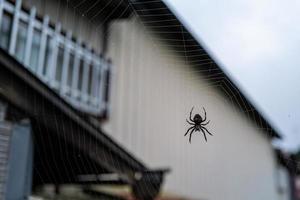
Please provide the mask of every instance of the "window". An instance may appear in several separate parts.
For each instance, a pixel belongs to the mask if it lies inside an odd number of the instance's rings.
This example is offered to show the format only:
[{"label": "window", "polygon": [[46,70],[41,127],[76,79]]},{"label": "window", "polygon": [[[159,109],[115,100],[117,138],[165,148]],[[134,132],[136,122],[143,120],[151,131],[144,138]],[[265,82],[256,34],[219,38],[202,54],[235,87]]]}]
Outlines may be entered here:
[{"label": "window", "polygon": [[4,12],[2,18],[0,34],[0,47],[6,50],[8,50],[9,46],[11,33],[12,25],[12,15],[6,12]]},{"label": "window", "polygon": [[40,31],[36,29],[34,29],[33,34],[31,50],[30,61],[30,68],[34,71],[36,71],[38,67],[38,62],[40,46],[41,38],[41,31]]},{"label": "window", "polygon": [[64,49],[62,45],[59,45],[58,49],[57,60],[56,67],[55,80],[59,82],[61,82],[62,74],[63,63],[64,55]]},{"label": "window", "polygon": [[27,34],[27,30],[28,26],[27,23],[21,20],[20,22],[19,20],[18,29],[16,45],[16,49],[15,54],[18,61],[23,62],[24,60],[26,44]]}]

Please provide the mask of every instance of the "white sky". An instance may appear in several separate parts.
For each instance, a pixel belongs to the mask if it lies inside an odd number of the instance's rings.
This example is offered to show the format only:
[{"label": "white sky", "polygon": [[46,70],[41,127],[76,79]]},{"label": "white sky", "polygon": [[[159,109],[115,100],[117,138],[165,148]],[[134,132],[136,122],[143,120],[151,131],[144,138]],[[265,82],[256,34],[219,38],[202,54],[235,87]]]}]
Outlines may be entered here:
[{"label": "white sky", "polygon": [[279,0],[252,0],[250,1],[238,0],[164,0],[175,13],[199,41],[208,49],[221,65],[221,66],[234,80],[254,104],[257,109],[262,112],[265,117],[279,133],[285,137],[280,146],[285,149],[294,150],[300,146],[300,30],[300,1],[296,0],[285,1]]}]

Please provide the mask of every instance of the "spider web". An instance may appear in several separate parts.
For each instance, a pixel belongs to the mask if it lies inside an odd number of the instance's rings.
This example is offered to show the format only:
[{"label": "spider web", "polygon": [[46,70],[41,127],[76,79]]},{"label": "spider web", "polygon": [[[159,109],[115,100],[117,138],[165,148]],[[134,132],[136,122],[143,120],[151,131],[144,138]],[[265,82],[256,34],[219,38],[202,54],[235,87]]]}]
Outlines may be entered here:
[{"label": "spider web", "polygon": [[[152,168],[170,167],[172,171],[166,175],[163,190],[167,195],[190,199],[240,199],[260,188],[262,193],[267,189],[265,199],[269,199],[271,191],[275,192],[276,188],[268,187],[269,183],[273,184],[272,178],[266,179],[260,177],[271,175],[277,166],[273,162],[269,139],[272,133],[269,127],[265,127],[260,117],[255,114],[255,110],[243,97],[238,89],[219,68],[216,62],[208,56],[207,51],[194,48],[186,28],[180,24],[167,25],[170,30],[176,26],[180,27],[181,38],[174,39],[171,32],[162,31],[159,13],[155,16],[149,16],[153,9],[162,11],[162,15],[169,15],[163,11],[167,9],[165,6],[141,10],[139,4],[156,4],[162,2],[157,0],[143,2],[130,0],[124,12],[117,13],[121,18],[128,10],[132,10],[132,15],[127,19],[114,21],[110,28],[111,35],[108,35],[108,54],[114,62],[114,68],[112,76],[112,100],[111,115],[107,123],[102,124],[107,134]],[[65,3],[75,16],[70,20],[72,24],[76,24],[76,17],[80,16],[92,27],[88,32],[91,38],[102,32],[103,25],[110,16],[108,15],[98,23],[99,17],[106,7],[101,8],[90,17],[86,17],[92,9],[96,8],[100,1],[96,0],[91,6],[82,10],[85,0],[75,4],[70,1],[59,0],[56,15],[56,19],[63,19],[70,16],[64,13]],[[185,121],[194,105],[193,115],[197,113],[204,117],[202,106],[206,109],[208,119],[210,123],[207,127],[215,136],[207,135],[208,142],[206,143],[201,132],[193,133],[192,144],[188,144],[188,137],[182,137],[189,127]],[[88,164],[82,156],[77,162],[78,168],[85,168],[97,171],[96,166]],[[78,35],[86,31],[79,22]],[[58,146],[64,152],[64,141],[58,141]],[[73,170],[67,160],[63,160],[65,167]],[[57,123],[61,123],[59,116],[51,116]],[[254,187],[252,191],[250,185],[260,184],[263,188]],[[54,179],[56,175],[50,171],[48,175]],[[49,160],[55,159],[50,153]],[[83,137],[81,145],[86,145]],[[124,1],[120,1],[116,8],[121,5]],[[156,16],[159,23],[154,22]],[[112,1],[106,1],[108,6]],[[171,16],[170,21],[176,20]],[[153,17],[152,21],[146,18]],[[111,14],[116,14],[114,9]]]}]

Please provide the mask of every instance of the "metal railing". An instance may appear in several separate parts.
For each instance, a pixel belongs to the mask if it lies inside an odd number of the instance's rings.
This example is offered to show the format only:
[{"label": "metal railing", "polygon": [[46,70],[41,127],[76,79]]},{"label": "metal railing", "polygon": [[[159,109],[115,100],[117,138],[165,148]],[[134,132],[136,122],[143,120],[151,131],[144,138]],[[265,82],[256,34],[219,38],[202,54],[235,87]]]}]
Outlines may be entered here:
[{"label": "metal railing", "polygon": [[56,23],[54,27],[50,25],[48,15],[41,20],[36,17],[36,8],[33,6],[29,12],[21,8],[22,1],[18,0],[14,3],[6,0],[0,0],[0,47],[6,50],[29,70],[55,91],[78,110],[95,115],[99,115],[108,109],[108,85],[111,62],[99,55],[96,55],[89,47],[82,45],[80,39],[73,39],[71,30],[63,33],[60,23]]}]

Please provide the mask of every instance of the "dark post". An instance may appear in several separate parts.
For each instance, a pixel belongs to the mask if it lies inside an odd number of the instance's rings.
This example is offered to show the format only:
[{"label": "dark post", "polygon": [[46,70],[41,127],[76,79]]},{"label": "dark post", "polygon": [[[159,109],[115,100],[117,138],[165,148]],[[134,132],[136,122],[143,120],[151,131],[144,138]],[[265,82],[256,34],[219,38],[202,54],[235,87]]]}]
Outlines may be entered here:
[{"label": "dark post", "polygon": [[135,180],[133,184],[132,185],[132,192],[135,197],[140,200],[152,200],[159,194],[160,190],[163,180],[164,173],[168,172],[170,170],[156,170],[154,171],[149,171],[139,172],[135,173]]}]

